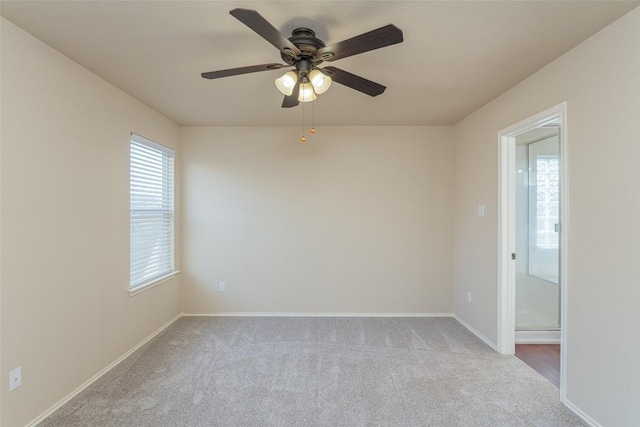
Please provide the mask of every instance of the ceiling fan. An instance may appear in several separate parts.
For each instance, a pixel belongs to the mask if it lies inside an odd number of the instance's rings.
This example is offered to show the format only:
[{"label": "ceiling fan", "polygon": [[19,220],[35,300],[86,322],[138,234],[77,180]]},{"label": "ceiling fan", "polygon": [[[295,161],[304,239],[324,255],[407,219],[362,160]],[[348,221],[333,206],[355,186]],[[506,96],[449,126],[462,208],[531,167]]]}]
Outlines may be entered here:
[{"label": "ceiling fan", "polygon": [[202,73],[202,78],[213,79],[263,71],[273,70],[290,67],[295,67],[276,80],[276,87],[285,95],[282,105],[283,109],[296,106],[301,102],[315,101],[317,95],[325,92],[333,81],[371,96],[377,96],[384,92],[386,87],[333,66],[317,67],[323,62],[329,62],[402,42],[404,33],[398,28],[391,24],[328,46],[314,34],[310,28],[297,28],[292,31],[292,35],[288,38],[272,25],[255,10],[236,8],[229,13],[278,49],[285,64],[270,63]]}]

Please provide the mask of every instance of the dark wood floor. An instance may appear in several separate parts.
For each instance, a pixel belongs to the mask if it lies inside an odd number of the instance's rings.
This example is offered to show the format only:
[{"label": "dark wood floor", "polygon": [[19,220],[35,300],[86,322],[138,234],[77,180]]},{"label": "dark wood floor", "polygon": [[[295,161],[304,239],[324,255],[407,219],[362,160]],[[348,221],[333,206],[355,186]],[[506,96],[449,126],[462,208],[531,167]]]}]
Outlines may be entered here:
[{"label": "dark wood floor", "polygon": [[515,356],[523,361],[558,387],[560,383],[560,345],[546,344],[516,344]]}]

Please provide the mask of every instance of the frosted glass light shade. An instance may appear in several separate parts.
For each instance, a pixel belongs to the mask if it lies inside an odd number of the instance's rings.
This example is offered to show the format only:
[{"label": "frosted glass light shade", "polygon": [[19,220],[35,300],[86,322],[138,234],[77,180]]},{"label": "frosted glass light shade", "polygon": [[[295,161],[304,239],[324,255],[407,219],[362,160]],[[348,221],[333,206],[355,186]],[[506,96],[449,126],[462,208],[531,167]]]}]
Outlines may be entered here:
[{"label": "frosted glass light shade", "polygon": [[327,91],[333,80],[328,76],[324,74],[320,71],[316,69],[317,70],[312,70],[309,76],[310,81],[313,86],[315,93],[319,95]]},{"label": "frosted glass light shade", "polygon": [[303,102],[308,102],[313,101],[318,98],[317,97],[314,91],[313,87],[311,83],[301,83],[300,86],[298,98],[298,101]]},{"label": "frosted glass light shade", "polygon": [[297,84],[298,77],[296,73],[292,71],[289,71],[279,78],[275,80],[275,84],[279,91],[285,95],[288,96],[292,95],[296,82]]}]

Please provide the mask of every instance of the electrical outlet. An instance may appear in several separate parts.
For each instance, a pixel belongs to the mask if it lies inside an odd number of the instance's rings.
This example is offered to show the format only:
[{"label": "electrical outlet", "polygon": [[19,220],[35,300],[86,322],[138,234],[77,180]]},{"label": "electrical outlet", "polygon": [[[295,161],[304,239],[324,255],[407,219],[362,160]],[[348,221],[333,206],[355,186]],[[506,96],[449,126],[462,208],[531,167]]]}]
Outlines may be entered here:
[{"label": "electrical outlet", "polygon": [[468,291],[467,294],[467,299],[468,303],[472,303],[472,295],[471,291]]},{"label": "electrical outlet", "polygon": [[219,291],[221,292],[225,292],[226,290],[226,286],[225,282],[220,282],[219,285]]},{"label": "electrical outlet", "polygon": [[12,391],[17,388],[21,386],[21,367],[17,367],[9,372],[10,378],[9,391]]}]

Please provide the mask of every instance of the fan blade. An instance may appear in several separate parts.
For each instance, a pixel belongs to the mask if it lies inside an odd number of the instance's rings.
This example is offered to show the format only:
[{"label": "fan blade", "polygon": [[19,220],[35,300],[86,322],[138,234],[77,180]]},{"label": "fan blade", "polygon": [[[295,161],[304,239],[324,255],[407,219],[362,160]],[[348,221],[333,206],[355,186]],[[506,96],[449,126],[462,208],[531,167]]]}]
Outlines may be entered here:
[{"label": "fan blade", "polygon": [[237,8],[230,11],[230,14],[239,20],[274,46],[283,53],[287,54],[293,57],[298,56],[301,54],[300,50],[284,35],[279,31],[255,10]]},{"label": "fan blade", "polygon": [[403,34],[401,30],[392,24],[385,26],[329,46],[322,48],[317,52],[317,56],[323,60],[328,61],[333,61],[387,46],[399,43],[403,41]]},{"label": "fan blade", "polygon": [[374,82],[335,67],[327,66],[322,69],[323,73],[331,77],[334,82],[344,85],[373,97],[381,94],[385,91],[386,87]]},{"label": "fan blade", "polygon": [[292,95],[284,97],[282,105],[282,108],[290,108],[299,105],[298,97],[299,95],[299,83],[296,83]]},{"label": "fan blade", "polygon": [[236,68],[216,71],[207,72],[201,73],[201,77],[208,79],[213,79],[244,74],[279,69],[283,67],[288,67],[289,65],[274,63],[265,64],[250,66]]}]

